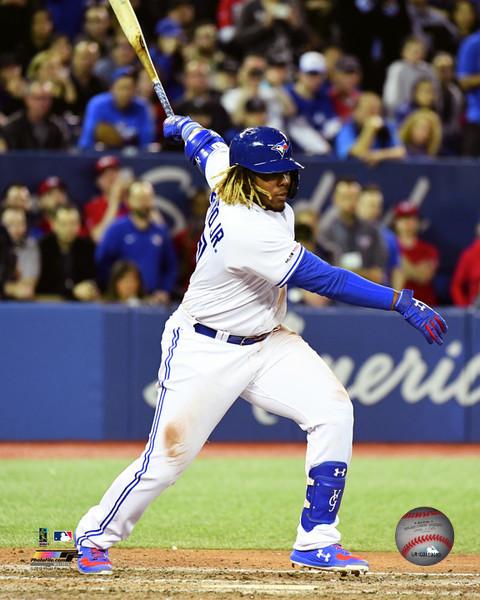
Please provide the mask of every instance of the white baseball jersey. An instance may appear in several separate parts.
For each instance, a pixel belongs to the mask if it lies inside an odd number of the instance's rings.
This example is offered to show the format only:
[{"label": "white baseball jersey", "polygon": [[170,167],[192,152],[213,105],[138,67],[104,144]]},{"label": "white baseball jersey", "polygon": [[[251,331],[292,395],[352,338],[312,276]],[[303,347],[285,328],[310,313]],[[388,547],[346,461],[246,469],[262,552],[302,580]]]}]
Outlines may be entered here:
[{"label": "white baseball jersey", "polygon": [[[197,264],[182,304],[185,311],[197,321],[212,328],[238,335],[251,336],[270,331],[282,322],[286,312],[286,295],[284,286],[300,262],[304,249],[294,238],[294,212],[288,204],[282,212],[267,211],[256,205],[249,208],[242,204],[230,205],[225,203],[213,193],[210,206],[206,216],[205,228],[197,250]],[[229,166],[228,147],[222,144],[209,156],[206,166],[206,177],[209,185],[212,189],[216,183],[215,177]]]}]

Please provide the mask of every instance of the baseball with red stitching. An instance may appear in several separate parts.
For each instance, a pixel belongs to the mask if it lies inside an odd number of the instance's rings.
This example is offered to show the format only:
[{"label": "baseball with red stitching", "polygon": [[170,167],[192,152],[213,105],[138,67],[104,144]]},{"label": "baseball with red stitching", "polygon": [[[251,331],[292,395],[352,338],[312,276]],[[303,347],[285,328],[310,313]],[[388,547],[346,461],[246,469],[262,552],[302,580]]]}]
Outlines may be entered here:
[{"label": "baseball with red stitching", "polygon": [[444,559],[449,553],[453,546],[454,540],[454,532],[452,524],[446,515],[437,509],[429,507],[419,507],[411,510],[404,514],[397,525],[395,537],[397,548],[404,558],[417,565],[424,566],[434,565]]}]

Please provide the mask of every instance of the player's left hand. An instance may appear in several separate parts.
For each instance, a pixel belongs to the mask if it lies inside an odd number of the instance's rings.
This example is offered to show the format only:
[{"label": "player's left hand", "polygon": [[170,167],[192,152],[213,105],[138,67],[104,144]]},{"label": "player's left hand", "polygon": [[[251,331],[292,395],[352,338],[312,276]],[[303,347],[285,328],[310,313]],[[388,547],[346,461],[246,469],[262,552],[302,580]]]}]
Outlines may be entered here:
[{"label": "player's left hand", "polygon": [[446,322],[440,314],[424,303],[414,298],[412,290],[402,290],[396,303],[394,309],[404,317],[406,321],[421,332],[429,344],[436,343],[439,345],[443,345],[443,338],[448,329]]},{"label": "player's left hand", "polygon": [[181,141],[182,137],[182,133],[184,128],[188,123],[192,123],[192,119],[188,116],[174,115],[164,120],[163,126],[164,138],[172,138],[176,141]]}]

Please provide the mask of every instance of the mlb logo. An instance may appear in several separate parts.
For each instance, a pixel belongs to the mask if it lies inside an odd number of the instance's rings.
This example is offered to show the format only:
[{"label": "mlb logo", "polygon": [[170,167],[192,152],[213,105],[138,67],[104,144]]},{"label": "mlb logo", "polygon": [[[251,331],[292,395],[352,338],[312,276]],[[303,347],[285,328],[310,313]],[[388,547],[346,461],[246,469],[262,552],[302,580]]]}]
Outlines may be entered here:
[{"label": "mlb logo", "polygon": [[54,531],[54,536],[53,538],[54,542],[72,542],[73,540],[73,536],[72,531]]}]

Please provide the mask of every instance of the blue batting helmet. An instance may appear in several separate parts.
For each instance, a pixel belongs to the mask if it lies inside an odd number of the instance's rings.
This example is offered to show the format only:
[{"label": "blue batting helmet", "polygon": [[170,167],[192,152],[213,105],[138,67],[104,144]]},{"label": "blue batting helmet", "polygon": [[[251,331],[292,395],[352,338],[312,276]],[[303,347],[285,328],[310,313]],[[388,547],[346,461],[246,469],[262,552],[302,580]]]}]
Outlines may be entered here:
[{"label": "blue batting helmet", "polygon": [[230,166],[238,164],[252,171],[260,173],[278,173],[297,170],[304,167],[292,158],[290,141],[284,133],[277,129],[269,127],[254,127],[246,129],[234,137],[230,145]]},{"label": "blue batting helmet", "polygon": [[298,170],[305,168],[293,159],[291,153],[291,144],[287,136],[279,130],[271,127],[255,127],[246,129],[234,137],[230,145],[230,166],[239,165],[257,173],[273,173],[292,172],[292,185],[288,195],[292,199],[298,189]]}]

